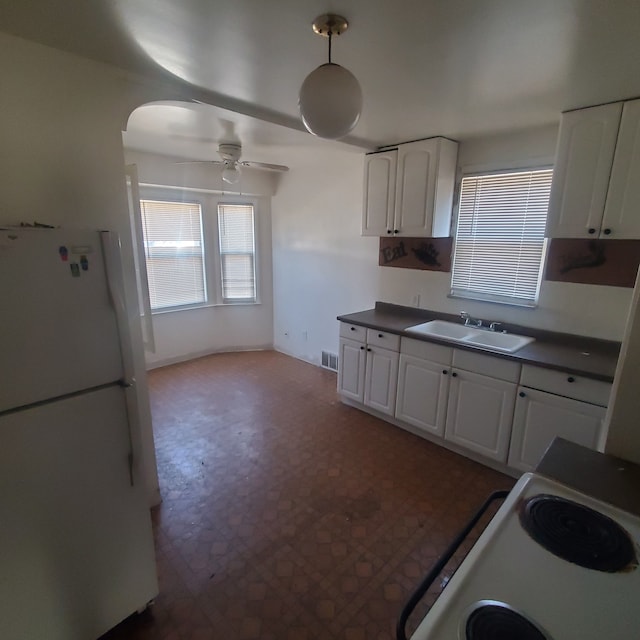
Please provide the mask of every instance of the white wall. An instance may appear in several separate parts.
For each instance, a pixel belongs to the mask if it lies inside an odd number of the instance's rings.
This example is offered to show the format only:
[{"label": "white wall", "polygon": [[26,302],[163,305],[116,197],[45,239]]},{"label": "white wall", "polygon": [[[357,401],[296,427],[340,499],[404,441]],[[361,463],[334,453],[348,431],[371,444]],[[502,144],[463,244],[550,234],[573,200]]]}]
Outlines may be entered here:
[{"label": "white wall", "polygon": [[277,185],[271,172],[245,169],[239,185],[227,185],[220,180],[220,168],[210,164],[188,165],[176,165],[174,158],[128,150],[125,154],[127,162],[137,165],[140,184],[164,185],[171,188],[153,189],[154,196],[180,198],[182,194],[202,202],[204,212],[215,210],[215,203],[220,196],[233,198],[234,194],[250,195],[256,206],[257,268],[259,304],[249,305],[219,305],[186,310],[153,313],[153,326],[156,351],[145,353],[147,367],[152,368],[217,352],[239,350],[270,349],[273,344],[273,305],[271,249],[271,218],[270,197]]},{"label": "white wall", "polygon": [[[330,152],[289,156],[291,174],[284,177],[272,203],[274,267],[274,344],[276,349],[318,364],[322,348],[337,353],[338,337],[337,315],[371,308],[377,300],[409,306],[415,295],[419,295],[422,308],[454,314],[464,310],[478,317],[528,326],[607,339],[622,340],[632,289],[551,282],[543,282],[538,308],[529,309],[449,298],[450,274],[378,266],[378,239],[360,237],[363,169],[361,155],[336,149]],[[471,140],[460,144],[459,163],[462,169],[478,170],[502,167],[534,166],[553,162],[557,132],[556,125],[527,131]]]},{"label": "white wall", "polygon": [[322,349],[337,352],[337,315],[371,307],[380,294],[377,277],[379,271],[377,267],[378,239],[360,237],[361,190],[363,166],[363,154],[346,151],[288,149],[285,154],[291,171],[282,178],[278,191],[272,200],[274,294],[274,345],[277,350],[311,362],[319,363]]}]

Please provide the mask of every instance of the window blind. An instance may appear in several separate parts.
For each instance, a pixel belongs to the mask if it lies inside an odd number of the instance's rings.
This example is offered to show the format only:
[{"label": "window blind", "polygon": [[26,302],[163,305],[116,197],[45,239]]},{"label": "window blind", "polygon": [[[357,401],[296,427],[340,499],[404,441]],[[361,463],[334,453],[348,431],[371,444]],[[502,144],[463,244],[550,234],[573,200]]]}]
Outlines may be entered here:
[{"label": "window blind", "polygon": [[171,202],[148,200],[141,200],[141,212],[151,309],[158,309],[202,303],[206,302],[201,207],[196,203]]},{"label": "window blind", "polygon": [[538,170],[464,177],[462,181],[452,274],[452,295],[456,296],[531,306],[535,305],[538,295],[544,251],[544,235],[553,169]]},{"label": "window blind", "polygon": [[218,209],[219,241],[221,265],[222,302],[250,302],[256,300],[254,211],[253,205],[219,204]]}]

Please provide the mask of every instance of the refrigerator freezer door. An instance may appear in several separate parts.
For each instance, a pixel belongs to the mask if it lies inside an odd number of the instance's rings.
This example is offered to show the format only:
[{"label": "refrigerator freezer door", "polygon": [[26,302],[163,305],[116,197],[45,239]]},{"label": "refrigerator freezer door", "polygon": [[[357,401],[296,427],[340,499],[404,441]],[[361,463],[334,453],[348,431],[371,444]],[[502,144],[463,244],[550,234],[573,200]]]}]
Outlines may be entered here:
[{"label": "refrigerator freezer door", "polygon": [[0,231],[0,280],[2,329],[0,340],[3,379],[0,385],[0,412],[114,381],[122,377],[122,362],[116,317],[108,291],[99,233],[91,231],[52,229],[17,229]]},{"label": "refrigerator freezer door", "polygon": [[131,487],[128,457],[130,448],[123,389],[114,386],[6,415],[0,418],[0,604],[1,635],[8,640],[93,640],[156,597],[157,587],[151,525],[142,482],[138,481]]}]

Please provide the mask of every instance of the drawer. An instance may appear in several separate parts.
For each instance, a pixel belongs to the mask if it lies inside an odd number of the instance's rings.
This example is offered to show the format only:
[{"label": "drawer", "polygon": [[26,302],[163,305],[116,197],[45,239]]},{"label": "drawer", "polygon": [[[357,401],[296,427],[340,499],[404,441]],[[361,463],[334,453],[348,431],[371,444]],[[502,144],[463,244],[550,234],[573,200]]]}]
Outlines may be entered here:
[{"label": "drawer", "polygon": [[402,337],[400,351],[404,354],[431,361],[448,366],[452,364],[453,349],[442,345],[423,341],[410,338]]},{"label": "drawer", "polygon": [[340,337],[345,338],[356,340],[362,342],[366,342],[366,334],[367,330],[366,327],[351,324],[343,322],[340,322]]},{"label": "drawer", "polygon": [[530,365],[524,365],[522,369],[521,385],[566,397],[605,407],[607,406],[612,387],[610,383],[559,371],[547,369]]},{"label": "drawer", "polygon": [[520,377],[521,365],[516,362],[490,356],[457,349],[454,349],[453,356],[453,367],[484,375],[509,382],[517,383]]},{"label": "drawer", "polygon": [[400,345],[400,337],[399,335],[369,328],[366,334],[366,341],[368,345],[377,346],[394,351],[399,351]]}]

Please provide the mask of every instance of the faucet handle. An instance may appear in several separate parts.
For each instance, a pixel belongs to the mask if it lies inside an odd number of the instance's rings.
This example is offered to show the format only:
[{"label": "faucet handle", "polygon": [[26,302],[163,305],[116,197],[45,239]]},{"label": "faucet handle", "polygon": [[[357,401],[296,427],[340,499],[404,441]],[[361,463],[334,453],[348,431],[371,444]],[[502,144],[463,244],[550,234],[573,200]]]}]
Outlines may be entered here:
[{"label": "faucet handle", "polygon": [[470,318],[470,314],[465,311],[461,311],[460,314],[459,314],[462,319],[466,320]]},{"label": "faucet handle", "polygon": [[502,325],[502,323],[494,321],[492,322],[491,322],[489,327],[490,331],[496,331],[497,327],[503,326]]}]

